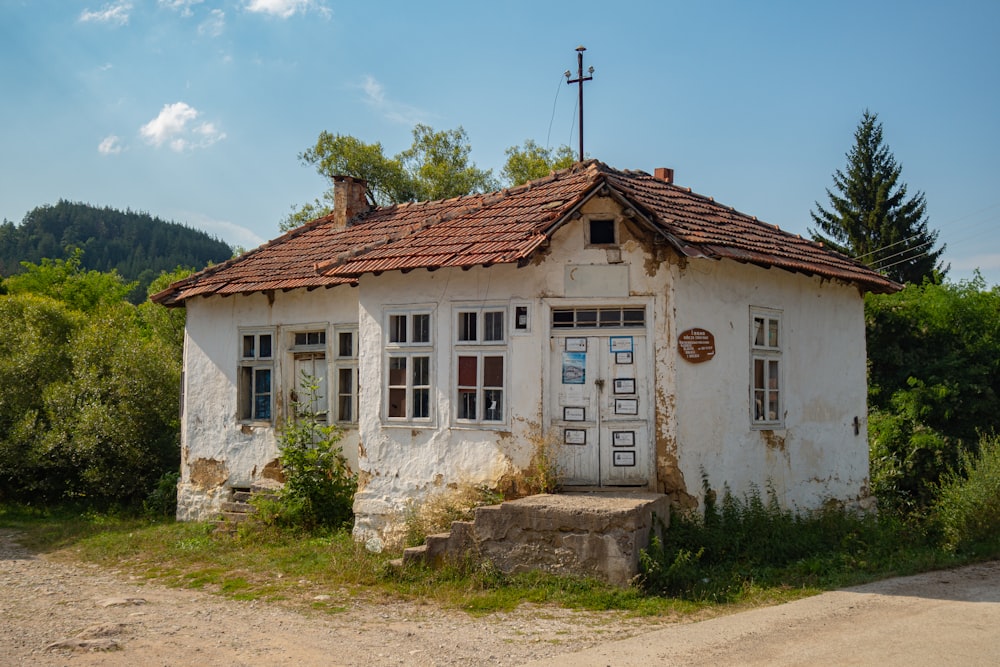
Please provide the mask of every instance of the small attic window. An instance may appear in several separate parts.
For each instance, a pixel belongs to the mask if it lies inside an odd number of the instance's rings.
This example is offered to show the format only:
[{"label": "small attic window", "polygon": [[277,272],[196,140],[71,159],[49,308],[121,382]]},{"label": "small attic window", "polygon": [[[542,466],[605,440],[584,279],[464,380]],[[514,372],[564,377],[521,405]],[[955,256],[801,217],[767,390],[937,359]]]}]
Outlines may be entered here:
[{"label": "small attic window", "polygon": [[615,226],[615,221],[612,219],[593,218],[589,220],[589,245],[616,245]]}]

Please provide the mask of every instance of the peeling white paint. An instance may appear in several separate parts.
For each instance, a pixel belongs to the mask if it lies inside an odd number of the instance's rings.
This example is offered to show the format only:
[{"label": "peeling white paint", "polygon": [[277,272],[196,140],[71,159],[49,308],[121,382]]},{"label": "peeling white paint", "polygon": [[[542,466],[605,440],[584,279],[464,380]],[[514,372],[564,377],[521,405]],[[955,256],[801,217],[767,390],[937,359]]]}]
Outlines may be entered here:
[{"label": "peeling white paint", "polygon": [[[343,447],[354,469],[361,472],[362,486],[355,499],[355,536],[376,549],[399,538],[409,506],[444,488],[470,484],[494,487],[527,467],[532,453],[531,440],[545,434],[554,418],[548,396],[561,381],[552,377],[551,306],[640,306],[646,309],[645,349],[650,360],[647,403],[649,441],[636,449],[649,457],[647,489],[669,492],[675,498],[700,500],[702,470],[718,490],[725,482],[736,494],[771,485],[787,507],[811,508],[831,499],[862,503],[867,495],[866,390],[863,303],[856,288],[775,269],[767,270],[734,262],[678,258],[664,243],[623,218],[612,199],[593,198],[581,211],[583,217],[556,230],[548,246],[526,267],[511,265],[361,276],[358,287],[276,293],[271,303],[264,294],[189,300],[185,358],[185,412],[181,423],[185,454],[179,493],[179,519],[205,519],[217,511],[229,487],[249,486],[277,454],[273,427],[238,423],[236,399],[238,328],[270,325],[289,332],[300,326],[357,323],[359,334],[359,419],[357,431],[346,434]],[[463,425],[455,419],[456,308],[479,305],[503,307],[508,314],[504,422],[487,426]],[[431,312],[431,416],[425,422],[389,423],[385,416],[386,310],[419,308]],[[750,424],[750,307],[780,310],[783,329],[782,364],[785,419],[781,431],[754,430]],[[717,344],[714,359],[697,365],[677,359],[677,332],[696,327],[711,331]],[[619,248],[588,247],[584,231],[588,215],[618,218]],[[226,480],[216,487],[201,488],[192,481],[192,463],[199,458],[225,462]],[[598,279],[609,276],[601,296],[581,295],[579,286]],[[516,306],[526,308],[530,328],[521,332],[510,327]],[[287,359],[279,357],[274,367],[278,383],[288,384]],[[853,433],[855,415],[861,423],[860,434]]]},{"label": "peeling white paint", "polygon": [[[309,292],[302,290],[276,293],[271,303],[265,294],[199,298],[186,301],[187,321],[185,333],[184,388],[185,406],[181,422],[181,442],[185,453],[178,488],[178,519],[208,520],[216,517],[231,488],[249,487],[261,478],[265,466],[278,457],[274,424],[244,423],[238,419],[237,378],[241,327],[275,327],[278,342],[284,333],[320,326],[328,329],[327,360],[333,360],[333,325],[354,324],[357,316],[357,291],[346,286]],[[281,388],[276,413],[289,402],[288,392],[296,386],[290,355],[283,352],[285,345],[275,345],[274,385]],[[192,480],[192,464],[201,459],[224,462],[228,474],[218,487],[204,488]],[[341,445],[353,469],[357,469],[357,430],[344,430]]]}]

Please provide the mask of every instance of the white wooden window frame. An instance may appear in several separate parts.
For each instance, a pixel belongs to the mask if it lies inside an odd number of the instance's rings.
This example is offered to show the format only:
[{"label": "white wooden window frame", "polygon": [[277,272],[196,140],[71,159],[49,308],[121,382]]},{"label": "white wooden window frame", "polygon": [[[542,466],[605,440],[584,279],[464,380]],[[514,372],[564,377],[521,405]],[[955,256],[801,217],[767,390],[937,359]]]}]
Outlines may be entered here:
[{"label": "white wooden window frame", "polygon": [[[511,325],[511,311],[506,303],[486,303],[472,304],[464,303],[454,304],[452,309],[453,335],[453,371],[452,386],[453,418],[455,425],[497,427],[508,425],[509,365],[508,343]],[[485,386],[485,366],[484,359],[500,357],[502,368],[501,385]],[[476,359],[476,376],[474,384],[459,384],[463,357]],[[500,390],[499,419],[487,419],[487,393],[493,390]],[[487,320],[497,316],[501,316],[500,338],[487,337]],[[476,413],[473,417],[462,417],[464,398],[470,388],[473,397]],[[469,337],[467,324],[469,316],[475,316],[475,337]]]},{"label": "white wooden window frame", "polygon": [[[507,304],[489,304],[477,305],[457,304],[452,308],[454,328],[453,342],[455,346],[506,346],[509,337],[510,315]],[[501,338],[486,338],[486,321],[492,316],[499,315],[502,319],[500,330]],[[476,327],[475,338],[468,338],[465,334],[465,326],[466,316],[475,316]]]},{"label": "white wooden window frame", "polygon": [[774,309],[757,307],[751,307],[749,323],[750,372],[750,414],[751,426],[756,429],[780,429],[784,427],[784,397],[786,390],[784,383],[782,353],[785,344],[782,311]]},{"label": "white wooden window frame", "polygon": [[[237,368],[237,414],[239,423],[273,424],[275,417],[275,404],[274,396],[277,384],[275,361],[278,348],[278,342],[275,328],[247,327],[240,327],[238,331],[237,346],[238,363]],[[257,374],[265,371],[269,373],[268,400],[268,413],[266,417],[260,417],[257,409],[258,397],[266,392],[259,392],[257,385]],[[270,355],[262,355],[261,336],[270,336]],[[246,337],[253,337],[252,349],[248,354],[245,344]]]},{"label": "white wooden window frame", "polygon": [[[340,424],[358,424],[358,396],[359,392],[358,363],[359,329],[357,325],[339,325],[334,327],[332,346],[333,354],[333,376],[331,384],[334,388],[332,399],[334,420]],[[351,349],[344,355],[341,346],[341,334],[351,334]],[[349,413],[348,418],[344,418],[342,400],[346,397]],[[344,386],[342,371],[349,372],[350,376],[349,384]]]},{"label": "white wooden window frame", "polygon": [[[533,302],[523,301],[512,301],[510,308],[510,323],[508,329],[511,336],[526,336],[531,335],[534,306]],[[524,318],[523,326],[519,326],[518,318],[520,313]]]},{"label": "white wooden window frame", "polygon": [[[385,351],[383,381],[383,423],[390,424],[427,426],[433,425],[435,416],[434,393],[435,361],[434,357],[435,321],[433,308],[417,306],[411,309],[391,308],[384,311]],[[394,400],[401,390],[403,394],[404,414],[394,414]],[[393,367],[403,359],[405,370],[402,378],[394,378]],[[416,367],[426,363],[426,378],[415,378]],[[426,398],[426,410],[416,410],[419,403],[417,396]],[[405,318],[405,324],[400,328],[400,318]],[[405,330],[405,336],[397,335]]]},{"label": "white wooden window frame", "polygon": [[[453,397],[455,425],[472,425],[496,427],[504,426],[508,423],[509,387],[509,358],[506,348],[485,348],[478,345],[455,349],[454,360],[455,375]],[[500,358],[502,366],[500,385],[485,385],[485,358]],[[472,358],[476,360],[476,375],[474,384],[459,384],[461,376],[462,358]],[[499,391],[499,414],[494,418],[489,418],[491,401],[486,400],[492,391]],[[475,407],[475,415],[471,417],[462,417],[465,394],[472,394]]]}]

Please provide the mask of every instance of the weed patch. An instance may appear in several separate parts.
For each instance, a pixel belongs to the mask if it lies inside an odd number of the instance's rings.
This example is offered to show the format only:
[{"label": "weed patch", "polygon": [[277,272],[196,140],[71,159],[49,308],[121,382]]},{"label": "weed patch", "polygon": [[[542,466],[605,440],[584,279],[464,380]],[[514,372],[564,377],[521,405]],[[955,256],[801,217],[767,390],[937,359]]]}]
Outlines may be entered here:
[{"label": "weed patch", "polygon": [[761,597],[799,595],[879,578],[957,564],[954,558],[936,548],[927,540],[927,535],[889,517],[881,519],[873,515],[859,515],[835,506],[808,513],[796,513],[780,507],[773,489],[768,489],[766,500],[756,488],[740,499],[725,489],[720,503],[706,480],[704,514],[679,514],[672,517],[670,525],[651,537],[650,547],[641,554],[642,586],[650,594],[675,596],[690,600],[726,603],[745,601]]},{"label": "weed patch", "polygon": [[980,440],[978,453],[963,452],[960,456],[959,470],[946,473],[943,477],[933,511],[933,519],[942,534],[944,547],[950,551],[965,551],[974,553],[979,547],[991,552],[1000,549],[1000,436],[991,436]]}]

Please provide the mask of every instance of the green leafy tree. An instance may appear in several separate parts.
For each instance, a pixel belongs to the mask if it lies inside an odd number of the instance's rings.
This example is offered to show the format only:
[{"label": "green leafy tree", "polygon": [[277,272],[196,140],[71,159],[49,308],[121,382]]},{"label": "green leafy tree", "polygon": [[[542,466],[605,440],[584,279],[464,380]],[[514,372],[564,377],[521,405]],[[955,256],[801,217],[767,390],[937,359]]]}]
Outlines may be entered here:
[{"label": "green leafy tree", "polygon": [[[167,308],[159,304],[155,304],[147,299],[138,306],[140,326],[146,336],[158,338],[169,346],[178,364],[182,362],[184,329],[186,320],[186,308]],[[187,277],[193,273],[193,269],[180,267],[171,272],[163,272],[149,284],[148,296],[155,294],[165,289],[172,283]]]},{"label": "green leafy tree", "polygon": [[511,146],[505,152],[507,159],[501,173],[506,182],[512,186],[519,185],[531,180],[547,176],[551,171],[570,167],[575,163],[576,159],[574,152],[569,146],[563,145],[555,149],[546,148],[541,146],[529,139],[521,146]]},{"label": "green leafy tree", "polygon": [[413,145],[397,156],[408,172],[415,186],[416,199],[421,200],[436,200],[496,189],[497,184],[490,170],[479,170],[470,159],[471,147],[465,130],[461,127],[452,130],[436,131],[427,125],[419,124],[413,128]]},{"label": "green leafy tree", "polygon": [[56,502],[70,499],[102,504],[132,504],[146,496],[166,472],[176,471],[179,465],[179,424],[177,407],[183,330],[183,313],[149,303],[136,307],[124,300],[129,287],[116,272],[82,271],[77,253],[69,260],[49,260],[5,281],[12,293],[0,296],[0,497],[35,502]]},{"label": "green leafy tree", "polygon": [[19,497],[24,490],[32,488],[45,478],[47,471],[46,453],[34,446],[38,425],[44,414],[44,391],[50,384],[67,380],[71,370],[68,342],[82,320],[82,316],[65,305],[48,297],[31,294],[0,296],[0,499]]},{"label": "green leafy tree", "polygon": [[948,270],[938,261],[946,246],[935,249],[938,233],[928,228],[925,197],[921,191],[907,198],[907,187],[900,179],[902,169],[883,141],[882,125],[876,114],[866,110],[855,132],[855,144],[847,154],[846,173],[838,169],[833,176],[835,192],[827,188],[829,210],[816,202],[816,210],[810,214],[818,229],[810,231],[814,239],[856,258],[899,282],[921,283],[925,278],[939,280]]},{"label": "green leafy tree", "polygon": [[179,466],[179,420],[177,406],[179,367],[169,346],[160,339],[142,337],[135,307],[123,302],[92,313],[70,341],[71,373],[67,379],[49,385],[44,392],[44,431],[39,433],[34,445],[45,451],[58,468],[37,491],[48,497],[77,497],[103,503],[135,503],[145,497],[164,473]]},{"label": "green leafy tree", "polygon": [[[325,131],[320,133],[317,143],[299,156],[302,161],[315,167],[318,173],[332,182],[333,177],[339,175],[349,175],[366,180],[368,186],[368,198],[374,203],[383,205],[412,200],[415,196],[410,177],[399,159],[386,157],[381,142],[367,144],[352,136],[329,133]],[[328,201],[332,206],[332,191]]]},{"label": "green leafy tree", "polygon": [[932,502],[939,479],[946,470],[956,467],[963,452],[975,449],[982,433],[1000,432],[1000,288],[987,289],[980,276],[957,284],[912,284],[894,295],[867,295],[865,305],[869,361],[869,427],[872,489],[885,506],[918,511]]},{"label": "green leafy tree", "polygon": [[319,199],[295,208],[280,224],[281,230],[287,231],[317,217],[329,214],[333,207],[333,178],[339,174],[364,179],[368,185],[368,199],[372,204],[383,205],[412,201],[446,198],[494,189],[497,185],[490,170],[479,170],[471,160],[468,136],[463,128],[437,132],[427,125],[419,124],[413,128],[413,142],[410,148],[390,158],[386,156],[381,143],[365,143],[352,136],[322,132],[315,145],[298,155],[301,161],[313,167],[332,184]]},{"label": "green leafy tree", "polygon": [[106,273],[84,270],[81,266],[82,249],[73,249],[69,259],[42,259],[40,265],[22,261],[24,272],[5,279],[5,286],[8,294],[22,294],[29,293],[47,296],[65,303],[77,310],[89,312],[103,305],[113,304],[122,301],[134,287],[135,283],[126,283],[115,270]]}]

